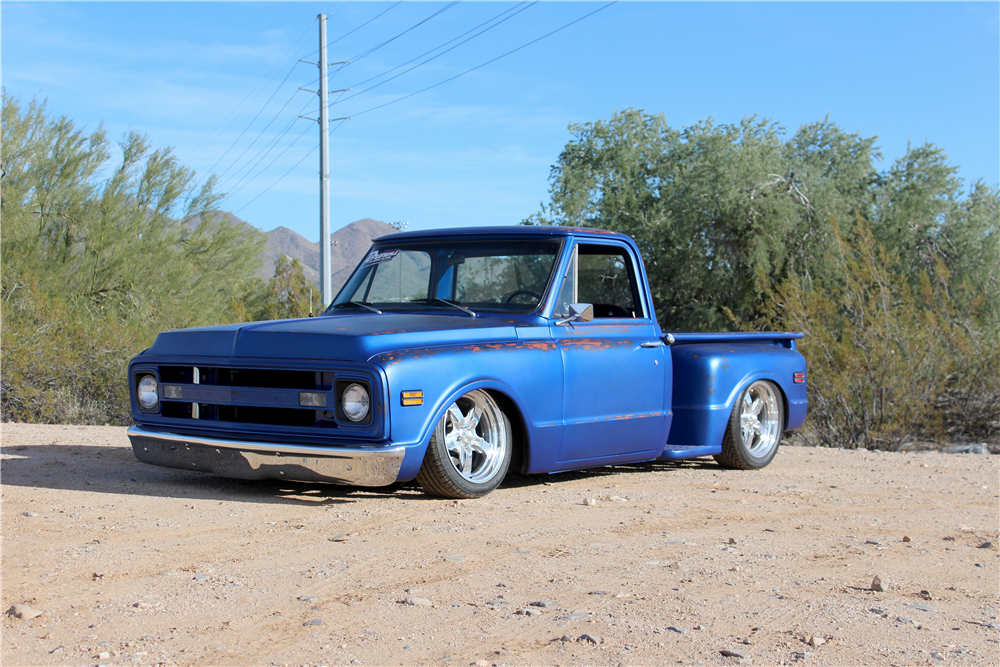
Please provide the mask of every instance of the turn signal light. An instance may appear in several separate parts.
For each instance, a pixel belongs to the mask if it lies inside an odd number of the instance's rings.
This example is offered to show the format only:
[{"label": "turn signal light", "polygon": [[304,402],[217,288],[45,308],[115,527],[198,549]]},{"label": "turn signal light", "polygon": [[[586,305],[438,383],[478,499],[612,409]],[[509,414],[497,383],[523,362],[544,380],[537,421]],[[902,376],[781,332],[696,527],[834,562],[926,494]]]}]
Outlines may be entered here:
[{"label": "turn signal light", "polygon": [[414,390],[412,391],[401,391],[401,406],[421,406],[423,403],[423,390]]}]

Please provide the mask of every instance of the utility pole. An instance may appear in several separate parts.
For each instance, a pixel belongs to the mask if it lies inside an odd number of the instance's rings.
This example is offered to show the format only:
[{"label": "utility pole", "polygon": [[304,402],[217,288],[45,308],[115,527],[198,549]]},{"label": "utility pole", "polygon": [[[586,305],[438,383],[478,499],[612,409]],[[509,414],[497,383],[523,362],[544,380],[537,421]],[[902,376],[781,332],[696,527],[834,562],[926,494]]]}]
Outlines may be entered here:
[{"label": "utility pole", "polygon": [[[320,74],[320,91],[313,91],[302,88],[308,92],[318,93],[320,100],[320,108],[319,119],[306,118],[310,120],[318,121],[320,129],[320,270],[321,294],[324,309],[333,299],[332,290],[329,206],[329,160],[328,75],[328,65],[348,64],[349,61],[334,63],[327,62],[326,14],[319,14],[319,63],[313,63],[303,60],[299,61],[319,66]],[[350,89],[345,89],[337,92],[346,92]],[[334,120],[348,120],[346,118]]]},{"label": "utility pole", "polygon": [[326,14],[319,14],[319,28],[320,110],[320,222],[320,262],[321,290],[324,308],[329,305],[332,300],[330,232],[329,213],[329,145],[327,45],[326,32]]}]

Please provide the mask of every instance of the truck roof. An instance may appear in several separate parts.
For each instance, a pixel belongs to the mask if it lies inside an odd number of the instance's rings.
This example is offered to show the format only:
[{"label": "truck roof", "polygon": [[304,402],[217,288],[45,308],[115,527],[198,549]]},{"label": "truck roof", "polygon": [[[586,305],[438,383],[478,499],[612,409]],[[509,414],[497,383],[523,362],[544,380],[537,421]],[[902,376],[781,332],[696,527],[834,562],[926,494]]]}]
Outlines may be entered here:
[{"label": "truck roof", "polygon": [[375,241],[398,240],[407,240],[425,238],[457,237],[461,236],[470,237],[519,237],[523,238],[540,237],[566,237],[570,236],[594,238],[614,238],[627,241],[631,241],[629,236],[616,232],[594,228],[515,225],[507,226],[492,226],[445,228],[417,231],[400,232],[376,238]]}]

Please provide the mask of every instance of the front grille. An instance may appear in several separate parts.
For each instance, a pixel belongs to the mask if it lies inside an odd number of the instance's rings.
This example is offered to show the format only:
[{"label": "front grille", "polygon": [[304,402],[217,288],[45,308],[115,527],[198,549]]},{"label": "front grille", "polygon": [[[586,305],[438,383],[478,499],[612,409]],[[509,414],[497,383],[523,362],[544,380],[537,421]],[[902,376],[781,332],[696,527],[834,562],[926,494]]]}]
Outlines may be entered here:
[{"label": "front grille", "polygon": [[[278,426],[315,427],[326,429],[338,428],[335,409],[337,373],[296,370],[165,365],[158,367],[161,399],[161,413],[163,417],[204,422],[209,421]],[[312,405],[305,407],[299,405],[299,391],[326,394],[327,409],[318,409]]]},{"label": "front grille", "polygon": [[282,426],[322,427],[333,428],[337,425],[331,420],[317,418],[315,409],[303,409],[273,408],[255,406],[239,406],[198,403],[198,416],[194,418],[194,403],[164,401],[162,413],[164,417],[195,419],[201,420],[253,424],[266,424]]},{"label": "front grille", "polygon": [[[200,376],[198,384],[222,386],[309,390],[321,388],[317,383],[322,383],[321,374],[309,371],[291,370],[256,369],[205,367],[198,367]],[[159,370],[161,383],[194,383],[194,366],[161,366]]]}]

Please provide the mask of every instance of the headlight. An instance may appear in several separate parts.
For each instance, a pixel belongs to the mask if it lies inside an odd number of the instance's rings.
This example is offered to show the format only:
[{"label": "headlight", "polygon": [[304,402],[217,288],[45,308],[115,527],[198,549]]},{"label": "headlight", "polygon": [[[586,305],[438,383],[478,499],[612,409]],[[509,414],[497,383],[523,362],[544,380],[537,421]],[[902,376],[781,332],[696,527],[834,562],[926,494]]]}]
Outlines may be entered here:
[{"label": "headlight", "polygon": [[151,375],[144,375],[138,384],[137,391],[137,399],[140,407],[145,410],[154,410],[157,408],[159,401],[157,389],[158,385],[156,378]]},{"label": "headlight", "polygon": [[342,398],[342,408],[345,415],[353,422],[359,422],[364,420],[368,416],[370,402],[368,391],[360,384],[355,383],[348,386],[344,391]]}]

